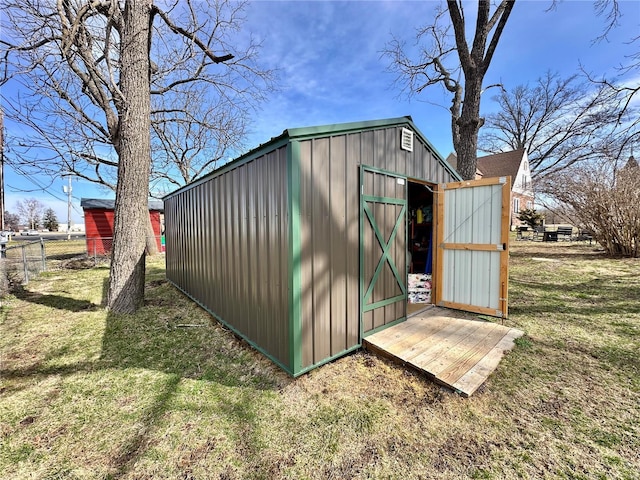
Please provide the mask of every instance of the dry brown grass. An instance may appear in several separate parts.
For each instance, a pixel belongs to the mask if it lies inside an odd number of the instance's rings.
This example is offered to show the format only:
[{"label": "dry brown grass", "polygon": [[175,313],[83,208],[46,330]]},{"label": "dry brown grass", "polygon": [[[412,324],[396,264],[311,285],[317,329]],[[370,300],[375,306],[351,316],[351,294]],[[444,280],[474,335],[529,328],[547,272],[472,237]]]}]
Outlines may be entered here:
[{"label": "dry brown grass", "polygon": [[[375,478],[425,479],[494,478],[639,478],[640,464],[640,339],[640,265],[638,261],[605,259],[589,245],[570,243],[550,244],[515,242],[511,251],[511,317],[506,323],[528,332],[479,391],[468,400],[439,387],[420,375],[361,351],[293,380],[213,321],[210,317],[163,280],[162,263],[150,262],[146,306],[138,315],[114,318],[100,307],[107,269],[49,273],[10,300],[0,325],[2,355],[0,397],[0,470],[5,478],[132,478],[219,479],[270,478],[314,479]],[[183,329],[179,324],[204,324]]]}]

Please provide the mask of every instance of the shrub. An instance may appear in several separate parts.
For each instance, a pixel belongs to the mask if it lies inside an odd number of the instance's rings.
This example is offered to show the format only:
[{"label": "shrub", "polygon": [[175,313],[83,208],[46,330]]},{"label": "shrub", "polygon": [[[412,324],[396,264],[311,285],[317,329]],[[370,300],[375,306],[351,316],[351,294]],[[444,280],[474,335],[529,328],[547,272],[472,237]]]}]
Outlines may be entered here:
[{"label": "shrub", "polygon": [[547,180],[545,190],[567,208],[566,214],[579,220],[582,227],[590,232],[595,240],[611,255],[631,257],[638,258],[640,253],[640,168],[632,160],[633,156],[624,168],[617,169],[615,163],[603,161],[579,165],[564,171]]}]

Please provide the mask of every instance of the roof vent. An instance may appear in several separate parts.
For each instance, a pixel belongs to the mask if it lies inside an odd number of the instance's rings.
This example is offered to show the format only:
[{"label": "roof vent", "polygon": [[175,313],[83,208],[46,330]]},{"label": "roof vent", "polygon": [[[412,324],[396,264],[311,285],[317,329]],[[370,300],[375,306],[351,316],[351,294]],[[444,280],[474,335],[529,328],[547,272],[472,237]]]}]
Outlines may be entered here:
[{"label": "roof vent", "polygon": [[414,133],[410,130],[406,128],[402,128],[401,137],[401,149],[411,152],[413,152],[413,147]]}]

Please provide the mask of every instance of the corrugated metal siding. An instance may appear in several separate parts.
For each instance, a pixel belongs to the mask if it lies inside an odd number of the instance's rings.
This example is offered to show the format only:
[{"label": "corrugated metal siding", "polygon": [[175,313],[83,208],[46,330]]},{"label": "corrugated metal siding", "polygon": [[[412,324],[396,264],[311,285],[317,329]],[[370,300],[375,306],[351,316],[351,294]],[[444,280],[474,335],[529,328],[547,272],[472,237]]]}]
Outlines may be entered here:
[{"label": "corrugated metal siding", "polygon": [[[159,238],[161,234],[161,216],[159,211],[150,211],[149,213],[154,234],[154,235],[158,240],[159,242]],[[160,246],[160,243],[158,243],[158,246]]]},{"label": "corrugated metal siding", "polygon": [[88,255],[104,255],[110,252],[112,244],[114,216],[114,211],[105,209],[84,209],[85,221],[85,233],[87,248]]},{"label": "corrugated metal siding", "polygon": [[[93,255],[105,255],[109,253],[113,244],[112,240],[113,236],[114,210],[110,209],[96,208],[83,208],[85,219],[85,234],[88,254]],[[161,247],[161,240],[160,211],[150,211],[151,224],[156,238],[156,243],[159,250]]]},{"label": "corrugated metal siding", "polygon": [[[414,140],[414,152],[407,152],[399,148],[401,125],[385,128],[300,140],[300,193],[301,237],[302,368],[308,367],[323,361],[359,344],[359,204],[360,200],[358,167],[362,164],[434,183],[450,182],[456,179],[439,163],[435,153],[415,135]],[[371,313],[371,318],[365,320],[372,325],[383,325],[393,318],[398,318],[398,312],[406,307],[395,304]],[[394,253],[397,265],[406,265],[406,251]],[[393,288],[394,279],[390,272],[382,279],[387,288]],[[390,192],[398,186],[392,181],[395,186],[381,185],[376,188],[380,191]],[[372,237],[364,239],[368,253],[376,239]],[[402,238],[407,237],[403,229]]]},{"label": "corrugated metal siding", "polygon": [[362,164],[405,175],[410,178],[414,178],[436,184],[448,182],[457,180],[440,164],[435,153],[425,144],[421,140],[419,136],[414,135],[414,149],[412,153],[400,149],[400,138],[401,126],[395,126],[390,128],[366,131],[357,134],[349,135],[351,141],[359,143],[361,147],[356,159],[358,165]]},{"label": "corrugated metal siding", "polygon": [[[501,245],[502,193],[504,186],[499,184],[470,188],[465,188],[443,191],[445,205],[455,205],[455,208],[445,208],[443,232],[445,243]],[[444,263],[450,271],[444,274],[442,300],[480,306],[496,310],[500,310],[500,251],[497,246],[495,251],[460,250],[444,250]]]},{"label": "corrugated metal siding", "polygon": [[288,251],[287,160],[287,149],[282,147],[221,174],[181,191],[165,200],[167,278],[265,353],[289,369]]}]

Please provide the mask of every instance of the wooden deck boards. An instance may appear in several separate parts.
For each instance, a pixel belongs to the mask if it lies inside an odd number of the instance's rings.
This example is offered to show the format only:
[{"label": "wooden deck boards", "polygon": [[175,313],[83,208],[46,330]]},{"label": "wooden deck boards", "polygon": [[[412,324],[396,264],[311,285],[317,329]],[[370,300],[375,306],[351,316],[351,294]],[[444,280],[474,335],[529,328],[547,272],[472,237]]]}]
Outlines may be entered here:
[{"label": "wooden deck boards", "polygon": [[425,372],[428,376],[466,396],[471,396],[497,367],[505,351],[513,348],[514,340],[523,335],[522,331],[490,322],[436,315],[432,316],[428,313],[414,315],[404,322],[364,338],[365,347]]}]

